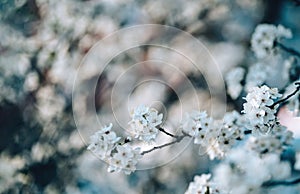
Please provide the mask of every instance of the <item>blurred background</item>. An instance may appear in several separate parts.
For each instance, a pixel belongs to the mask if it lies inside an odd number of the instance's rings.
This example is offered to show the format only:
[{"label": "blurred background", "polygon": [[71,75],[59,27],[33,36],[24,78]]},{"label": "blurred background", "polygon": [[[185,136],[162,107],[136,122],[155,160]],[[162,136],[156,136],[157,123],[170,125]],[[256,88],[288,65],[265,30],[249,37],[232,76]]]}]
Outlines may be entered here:
[{"label": "blurred background", "polygon": [[[282,24],[293,31],[294,39],[284,41],[286,45],[296,48],[300,43],[299,29],[300,7],[292,0],[187,0],[183,1],[177,0],[34,0],[0,0],[0,193],[136,193],[183,193],[194,175],[209,171],[214,165],[214,161],[209,163],[207,157],[198,155],[198,148],[187,141],[161,150],[148,156],[139,170],[128,176],[121,173],[107,173],[107,165],[85,149],[89,138],[101,125],[88,119],[89,112],[88,103],[94,100],[97,117],[102,124],[113,123],[117,128],[117,134],[126,134],[126,125],[129,120],[129,109],[142,103],[156,108],[165,115],[165,127],[175,133],[185,111],[199,108],[206,110],[216,118],[221,118],[224,110],[241,109],[242,97],[235,102],[228,96],[224,99],[223,80],[214,78],[224,75],[232,68],[239,65],[246,66],[256,61],[249,47],[249,41],[256,25],[260,23]],[[201,62],[206,72],[199,71],[187,59],[168,49],[151,46],[142,46],[133,48],[119,54],[110,60],[109,64],[101,64],[97,58],[87,54],[96,43],[103,38],[120,29],[139,24],[160,24],[172,26],[191,34],[207,47],[218,67],[206,61]],[[76,91],[77,100],[72,102],[73,85],[79,67],[82,67],[80,85],[96,83],[95,93],[83,89]],[[104,46],[108,49],[98,54],[105,55],[113,50],[139,38],[134,36],[129,36],[122,39],[116,39]],[[174,33],[164,37],[168,41],[181,48],[189,55],[196,53],[185,41],[178,41],[178,34]],[[95,127],[77,129],[73,115],[73,104],[82,122]],[[148,40],[154,37],[155,33],[146,31],[141,36]],[[159,136],[159,143],[171,140]],[[103,67],[100,76],[97,70],[98,65]],[[209,78],[215,81],[210,88]],[[212,104],[221,109],[212,109]]]}]

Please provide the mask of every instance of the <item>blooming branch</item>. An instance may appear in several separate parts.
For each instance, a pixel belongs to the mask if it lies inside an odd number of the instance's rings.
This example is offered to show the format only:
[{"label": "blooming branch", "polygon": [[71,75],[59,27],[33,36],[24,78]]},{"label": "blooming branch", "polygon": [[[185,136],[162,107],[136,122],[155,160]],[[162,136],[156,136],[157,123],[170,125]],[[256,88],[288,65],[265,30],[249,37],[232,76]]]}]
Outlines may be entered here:
[{"label": "blooming branch", "polygon": [[297,93],[300,89],[300,82],[296,82],[295,85],[297,85],[297,86],[294,92],[290,94],[284,98],[276,102],[270,106],[268,107],[272,109],[276,106],[276,105],[282,103],[286,101]]}]

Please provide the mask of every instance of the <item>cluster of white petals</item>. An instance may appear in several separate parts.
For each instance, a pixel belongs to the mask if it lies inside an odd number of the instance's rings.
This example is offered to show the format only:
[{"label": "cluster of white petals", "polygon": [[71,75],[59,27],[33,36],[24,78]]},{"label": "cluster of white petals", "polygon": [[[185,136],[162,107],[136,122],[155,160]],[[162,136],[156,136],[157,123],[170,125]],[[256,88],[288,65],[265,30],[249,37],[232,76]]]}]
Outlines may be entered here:
[{"label": "cluster of white petals", "polygon": [[276,153],[280,154],[283,150],[285,146],[290,145],[291,145],[293,138],[293,134],[292,132],[287,130],[286,127],[282,126],[277,122],[270,128],[270,132],[266,134],[255,135],[250,137],[247,142],[247,145],[253,150],[261,154],[270,153]]},{"label": "cluster of white petals", "polygon": [[112,157],[108,160],[110,167],[109,165],[108,171],[111,172],[120,172],[121,170],[126,174],[130,174],[130,173],[135,171],[138,160],[142,157],[141,153],[140,148],[134,148],[131,146],[127,144],[123,144],[125,145],[118,145],[116,148],[116,153],[113,153]]},{"label": "cluster of white petals", "polygon": [[131,130],[137,139],[138,137],[139,139],[149,143],[153,142],[156,138],[159,131],[159,126],[162,122],[163,115],[162,113],[158,114],[158,112],[156,109],[147,107],[148,106],[141,105],[137,107],[131,112],[131,116],[132,120],[129,123],[131,127]]},{"label": "cluster of white petals", "polygon": [[194,181],[190,183],[186,192],[184,193],[187,194],[208,194],[206,193],[213,194],[219,194],[221,193],[219,189],[216,188],[215,184],[209,181],[211,178],[211,174],[203,174],[200,176],[196,175],[194,178]]},{"label": "cluster of white petals", "polygon": [[242,148],[238,148],[230,151],[226,159],[216,167],[213,181],[217,183],[217,187],[223,191],[226,191],[231,194],[241,194],[256,193],[260,193],[260,188],[264,182],[271,180],[277,180],[286,178],[290,176],[291,170],[289,163],[285,162],[281,162],[279,155],[275,154],[269,154],[262,157],[257,153],[250,150],[246,150]]},{"label": "cluster of white petals", "polygon": [[285,28],[281,25],[276,26],[269,24],[261,24],[256,27],[256,28],[252,36],[251,41],[252,50],[253,50],[257,58],[264,58],[274,53],[274,47],[275,41],[279,40],[281,38],[291,38],[292,34],[290,30]]},{"label": "cluster of white petals", "polygon": [[219,123],[214,121],[211,117],[208,117],[207,113],[204,111],[197,111],[195,110],[188,114],[189,113],[187,113],[185,118],[182,123],[181,127],[183,132],[187,134],[194,139],[194,144],[198,144],[200,146],[199,151],[199,155],[205,154],[209,154],[210,159],[214,159],[216,157],[222,157],[224,154],[218,143],[217,139],[219,131],[219,127],[220,127]]},{"label": "cluster of white petals", "polygon": [[199,155],[207,154],[211,160],[216,158],[220,159],[224,157],[229,150],[235,145],[236,141],[241,141],[244,137],[244,132],[246,129],[244,126],[247,121],[244,116],[235,111],[229,112],[225,114],[223,121],[215,120],[208,116],[206,112],[193,111],[189,114],[186,114],[186,118],[182,121],[182,131],[190,136],[194,139],[194,143],[200,145],[199,151]]},{"label": "cluster of white petals", "polygon": [[105,159],[110,156],[112,150],[114,149],[115,145],[121,138],[117,136],[115,132],[111,130],[113,125],[110,123],[109,125],[104,127],[97,132],[93,134],[90,138],[91,141],[90,144],[87,149],[92,151],[95,154],[102,159]]},{"label": "cluster of white petals", "polygon": [[244,126],[243,128],[244,120],[244,119],[242,115],[241,115],[236,111],[225,113],[223,121],[221,124],[220,129],[218,133],[217,139],[217,143],[220,150],[218,153],[223,153],[220,155],[215,155],[219,158],[224,156],[226,152],[227,152],[235,145],[237,141],[241,141],[244,137],[244,132],[246,128]]},{"label": "cluster of white petals", "polygon": [[225,79],[227,86],[227,91],[229,95],[230,95],[233,100],[237,99],[241,92],[243,88],[241,81],[243,80],[245,72],[245,69],[244,69],[240,67],[237,67],[228,72],[225,78]]},{"label": "cluster of white petals", "polygon": [[208,117],[207,113],[204,111],[200,112],[195,110],[189,113],[186,113],[185,118],[182,123],[182,131],[195,138],[194,143],[197,144],[201,144],[202,142],[202,138],[203,140],[206,135],[209,135],[208,132],[212,124],[212,118]]},{"label": "cluster of white petals", "polygon": [[93,152],[97,156],[101,159],[105,161],[109,164],[108,172],[118,172],[122,171],[126,174],[130,174],[136,170],[137,161],[141,158],[140,147],[134,148],[130,145],[126,143],[122,144],[119,142],[122,137],[117,137],[116,133],[112,129],[113,124],[108,124],[110,125],[104,127],[92,135],[90,138],[91,141],[87,149]]},{"label": "cluster of white petals", "polygon": [[246,80],[245,89],[248,93],[251,89],[252,88],[257,86],[261,86],[266,81],[269,70],[269,66],[265,64],[261,63],[256,63],[252,65],[251,65],[248,70],[248,75],[247,73]]},{"label": "cluster of white petals", "polygon": [[274,100],[275,100],[282,96],[279,94],[277,88],[270,88],[264,85],[264,86],[259,87],[255,87],[250,90],[245,99],[247,102],[243,104],[244,110],[241,112],[245,113],[246,116],[249,121],[250,125],[248,125],[250,130],[266,133],[269,131],[271,126],[275,123],[276,119],[275,115],[278,104],[274,107],[271,106],[274,104]]}]

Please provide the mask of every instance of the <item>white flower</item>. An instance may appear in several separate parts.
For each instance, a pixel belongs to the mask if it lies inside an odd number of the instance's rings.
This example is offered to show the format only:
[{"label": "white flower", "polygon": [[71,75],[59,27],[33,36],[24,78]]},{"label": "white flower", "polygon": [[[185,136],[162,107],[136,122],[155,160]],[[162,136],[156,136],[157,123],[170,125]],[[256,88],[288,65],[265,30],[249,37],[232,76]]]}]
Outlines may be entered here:
[{"label": "white flower", "polygon": [[192,111],[189,115],[187,112],[185,118],[182,122],[182,130],[186,133],[193,137],[197,138],[201,135],[200,134],[204,135],[206,133],[210,126],[212,122],[212,119],[208,117],[206,112],[205,111],[199,112],[201,111]]},{"label": "white flower", "polygon": [[238,112],[234,111],[225,114],[224,117],[223,121],[219,123],[220,124],[215,123],[214,132],[214,136],[211,137],[207,148],[207,153],[209,156],[211,160],[215,158],[216,158],[220,159],[224,157],[229,150],[235,145],[236,145],[236,142],[242,140],[244,137],[244,132],[246,128],[244,126],[243,118]]},{"label": "white flower", "polygon": [[269,55],[273,54],[274,50],[274,43],[275,41],[280,39],[281,38],[291,38],[292,34],[290,30],[285,28],[284,27],[280,25],[277,27],[273,25],[267,24],[261,24],[256,27],[256,28],[252,36],[251,43],[252,49],[254,52],[257,58],[264,58],[268,56]]},{"label": "white flower", "polygon": [[280,156],[277,154],[267,154],[269,155],[265,155],[262,159],[264,164],[263,164],[268,170],[272,180],[280,180],[285,179],[289,177],[291,173],[291,168],[289,163],[287,162],[281,162],[280,160]]},{"label": "white flower", "polygon": [[264,135],[253,137],[255,136],[250,137],[246,144],[248,147],[254,151],[258,152],[256,153],[264,154],[272,152],[279,153],[282,151],[282,146],[280,140],[276,139],[275,137],[268,134],[269,135]]},{"label": "white flower", "polygon": [[135,137],[148,143],[149,143],[155,140],[159,131],[159,126],[162,122],[163,114],[158,114],[158,111],[153,108],[150,108],[143,105],[141,105],[132,111],[131,116],[132,120],[129,123],[131,127],[132,132],[135,134]]},{"label": "white flower", "polygon": [[143,105],[139,105],[139,106],[132,110],[131,112],[131,116],[132,120],[137,121],[139,121],[142,125],[146,125],[147,123],[146,119],[144,115],[148,113],[149,109],[150,108]]},{"label": "white flower", "polygon": [[270,88],[264,85],[264,86],[252,88],[248,94],[245,98],[247,102],[243,104],[244,110],[241,112],[245,113],[245,115],[249,121],[251,125],[248,126],[251,126],[250,130],[254,130],[263,131],[265,130],[259,130],[267,127],[265,126],[270,127],[274,122],[276,117],[275,116],[277,105],[274,107],[269,107],[274,104],[274,100],[281,96],[276,88]]},{"label": "white flower", "polygon": [[155,110],[153,109],[149,109],[151,110],[147,113],[149,114],[146,114],[146,117],[148,124],[149,127],[153,127],[153,128],[160,125],[162,122],[162,120],[163,114],[157,114],[159,113]]},{"label": "white flower", "polygon": [[262,160],[257,153],[243,149],[243,147],[239,147],[241,148],[234,149],[229,152],[227,157],[226,157],[225,161],[218,165],[215,169],[214,177],[213,181],[218,184],[218,188],[222,190],[229,191],[230,194],[246,194],[254,192],[258,190],[262,184],[264,182],[270,179],[269,171],[264,164]]},{"label": "white flower", "polygon": [[279,122],[276,122],[271,125],[273,126],[266,127],[268,131],[268,134],[263,134],[265,135],[259,134],[254,134],[254,136],[250,137],[246,143],[247,146],[251,149],[261,154],[272,153],[281,153],[284,148],[284,146],[292,144],[291,143],[293,138],[293,134],[292,132],[287,130],[284,126],[280,125]]},{"label": "white flower", "polygon": [[137,165],[139,159],[142,157],[140,148],[134,148],[131,146],[127,144],[123,144],[125,145],[118,145],[116,149],[116,153],[115,153],[108,159],[109,165],[108,172],[117,172],[124,171],[126,175],[127,174],[131,174],[130,173],[135,171],[136,169],[136,163]]},{"label": "white flower", "polygon": [[210,182],[209,180],[211,179],[211,174],[203,174],[200,176],[196,175],[194,178],[194,181],[190,183],[188,188],[185,194],[208,194],[206,193],[215,194],[220,193],[220,191],[216,188],[215,184]]},{"label": "white flower", "polygon": [[240,67],[237,67],[228,72],[225,78],[227,86],[227,91],[229,95],[230,95],[232,99],[236,99],[240,94],[242,90],[243,86],[242,88],[241,81],[242,81],[244,77],[245,71],[244,69]]},{"label": "white flower", "polygon": [[266,65],[261,63],[257,63],[255,64],[250,66],[249,70],[248,71],[246,79],[246,83],[245,88],[248,93],[252,87],[260,86],[266,81],[269,70],[269,66]]},{"label": "white flower", "polygon": [[110,125],[104,127],[90,137],[91,142],[87,149],[90,150],[102,159],[104,159],[110,156],[112,150],[115,146],[115,142],[116,143],[121,139],[114,133],[116,132],[111,131],[112,126],[111,122]]},{"label": "white flower", "polygon": [[290,29],[288,29],[281,25],[278,25],[277,28],[277,37],[279,37],[292,38],[292,33]]}]

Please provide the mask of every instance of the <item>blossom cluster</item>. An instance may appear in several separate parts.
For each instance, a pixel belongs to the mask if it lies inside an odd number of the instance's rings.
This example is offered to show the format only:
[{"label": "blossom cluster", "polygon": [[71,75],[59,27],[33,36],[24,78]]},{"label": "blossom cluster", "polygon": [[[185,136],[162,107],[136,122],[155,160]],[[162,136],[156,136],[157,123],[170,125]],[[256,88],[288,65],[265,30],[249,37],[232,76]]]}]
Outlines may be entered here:
[{"label": "blossom cluster", "polygon": [[[294,96],[293,100],[297,104],[299,87],[291,91],[292,95],[280,94],[278,88],[271,88],[265,84],[268,74],[272,69],[265,57],[276,55],[276,42],[283,38],[291,38],[291,32],[283,27],[263,24],[258,26],[253,35],[251,43],[256,56],[260,60],[247,70],[242,67],[237,67],[229,72],[226,78],[227,90],[233,100],[238,99],[244,88],[247,94],[244,98],[243,110],[239,112],[234,110],[225,114],[222,120],[218,120],[209,116],[206,111],[194,110],[186,114],[179,127],[181,131],[175,135],[168,132],[163,128],[163,115],[153,108],[141,105],[131,111],[129,124],[131,134],[130,141],[120,142],[121,138],[112,131],[112,124],[103,128],[91,136],[91,143],[88,148],[98,156],[109,163],[108,172],[115,172],[123,171],[127,174],[135,171],[139,160],[146,154],[181,141],[185,137],[192,138],[193,143],[199,146],[199,154],[208,156],[211,161],[216,159],[220,161],[214,169],[213,174],[204,174],[195,177],[187,189],[186,194],[203,193],[245,194],[262,192],[262,187],[270,181],[287,179],[291,174],[292,167],[289,163],[281,160],[281,154],[292,144],[293,133],[280,124],[277,114],[280,105]],[[176,140],[145,151],[140,148],[132,145],[137,142],[153,143],[157,138],[160,132],[172,137]],[[297,160],[294,169],[300,169],[300,157],[297,153]],[[291,66],[292,64],[285,61],[287,66]]]},{"label": "blossom cluster", "polygon": [[268,134],[262,135],[257,135],[250,137],[248,141],[247,140],[247,145],[252,149],[261,154],[270,153],[278,153],[278,154],[282,153],[282,152],[286,146],[291,145],[293,138],[293,134],[292,132],[287,130],[286,127],[282,126],[278,121],[275,125],[270,128],[270,132]]},{"label": "blossom cluster", "polygon": [[125,174],[129,174],[134,171],[136,170],[136,166],[139,159],[142,157],[140,153],[140,148],[132,148],[134,147],[127,145],[129,144],[125,144],[123,145],[117,145],[116,150],[116,151],[108,161],[110,166],[109,166],[108,170],[109,172],[113,172],[117,171],[118,172],[122,170],[123,170]]},{"label": "blossom cluster", "polygon": [[211,176],[211,174],[203,174],[199,177],[198,175],[194,177],[194,182],[191,182],[186,192],[184,193],[188,194],[201,193],[201,194],[210,193],[236,194],[249,193],[259,193],[263,183],[269,180],[281,180],[290,176],[291,172],[291,168],[288,162],[282,162],[277,154],[267,154],[262,157],[257,153],[250,150],[245,149],[241,148],[237,148],[232,150],[228,153],[228,157],[221,163],[217,165],[214,171],[214,177]]},{"label": "blossom cluster", "polygon": [[91,141],[87,149],[91,151],[98,157],[103,160],[107,161],[110,165],[108,169],[109,172],[120,172],[121,170],[128,174],[132,173],[136,168],[137,160],[141,158],[140,148],[134,148],[130,145],[127,142],[121,145],[118,144],[121,138],[122,137],[118,137],[114,131],[112,131],[112,124],[104,127],[95,133],[90,137]]},{"label": "blossom cluster", "polygon": [[[280,42],[282,38],[292,38],[292,32],[280,25],[276,26],[268,24],[262,24],[257,26],[252,36],[251,45],[257,60],[254,64],[250,65],[248,69],[245,66],[241,67],[236,67],[228,72],[225,78],[227,87],[227,91],[232,100],[237,100],[243,92],[247,92],[241,113],[234,111],[230,113],[226,113],[222,122],[213,120],[212,128],[214,132],[216,141],[210,147],[215,149],[205,150],[211,159],[217,158],[221,159],[219,164],[213,169],[213,175],[207,175],[195,176],[194,182],[190,183],[186,193],[224,193],[237,194],[260,193],[266,193],[266,188],[271,185],[286,185],[299,183],[300,179],[291,182],[285,181],[291,176],[293,169],[300,170],[300,153],[296,152],[296,163],[292,166],[293,162],[283,161],[282,158],[285,150],[293,144],[293,133],[280,123],[277,115],[280,105],[286,103],[289,108],[297,114],[299,109],[299,82],[300,76],[296,72],[297,67],[294,56],[300,56],[298,52],[286,47]],[[273,78],[269,75],[279,76],[284,81],[283,85],[287,88],[279,88],[285,92],[281,95],[277,88],[271,88],[266,84]],[[280,49],[293,55],[287,59],[280,51]],[[212,187],[217,188],[217,192],[209,189]]]},{"label": "blossom cluster", "polygon": [[182,122],[182,131],[186,133],[193,138],[195,144],[200,145],[199,152],[200,155],[204,154],[208,154],[211,159],[224,157],[226,152],[235,145],[236,142],[242,140],[244,137],[244,132],[246,129],[244,126],[246,122],[245,117],[240,114],[236,111],[226,113],[222,121],[213,119],[214,118],[209,117],[205,111],[193,111],[189,114],[186,114],[186,118]]},{"label": "blossom cluster", "polygon": [[241,83],[244,78],[245,71],[242,67],[238,67],[233,69],[228,72],[225,78],[227,85],[227,90],[230,95],[232,99],[237,99],[241,92],[243,88],[242,84]]},{"label": "blossom cluster", "polygon": [[281,25],[276,26],[269,24],[260,24],[262,25],[258,25],[254,32],[252,36],[251,43],[252,49],[254,52],[257,58],[263,58],[274,53],[274,49],[275,41],[276,41],[282,38],[291,38],[292,34],[290,30],[285,28]]},{"label": "blossom cluster", "polygon": [[[228,71],[225,77],[227,88],[227,92],[233,100],[237,99],[243,91],[250,92],[253,87],[260,86],[264,84],[268,84],[274,77],[272,76],[281,76],[282,81],[287,84],[288,84],[290,77],[290,72],[297,67],[294,56],[287,58],[280,52],[285,48],[282,48],[281,39],[284,38],[291,38],[292,36],[291,30],[280,25],[277,26],[269,24],[260,24],[255,29],[251,39],[251,47],[256,57],[256,61],[247,67],[243,66],[238,66]],[[292,76],[295,77],[293,81],[299,79],[299,73]]]},{"label": "blossom cluster", "polygon": [[121,137],[117,137],[116,133],[111,130],[113,125],[112,124],[108,124],[110,125],[104,127],[90,137],[91,141],[91,143],[88,147],[87,149],[90,150],[102,159],[104,159],[110,156],[111,153],[114,148],[116,143],[121,139]]},{"label": "blossom cluster", "polygon": [[194,181],[190,183],[188,188],[185,194],[204,194],[208,193],[213,194],[218,194],[222,192],[220,190],[216,188],[215,184],[214,184],[210,181],[211,177],[211,174],[203,174],[200,176],[196,176],[194,177]]},{"label": "blossom cluster", "polygon": [[275,117],[276,110],[279,105],[277,105],[273,107],[271,106],[274,104],[274,100],[278,99],[281,95],[276,88],[268,88],[270,87],[263,85],[265,86],[259,87],[254,87],[248,94],[245,99],[246,101],[243,106],[244,108],[243,113],[245,113],[248,119],[250,124],[249,129],[255,131],[259,131],[265,133],[267,133],[276,120]]},{"label": "blossom cluster", "polygon": [[260,188],[265,181],[272,180],[278,180],[286,178],[290,176],[291,170],[289,163],[280,161],[279,155],[275,154],[269,154],[262,157],[257,153],[250,150],[244,149],[242,147],[231,150],[228,154],[228,157],[221,163],[215,168],[213,181],[216,183],[218,188],[227,193],[237,194],[248,193],[259,193]]},{"label": "blossom cluster", "polygon": [[139,139],[149,143],[155,140],[159,131],[159,126],[162,122],[163,115],[162,114],[158,114],[158,111],[153,108],[150,108],[143,105],[140,105],[131,112],[131,117],[132,119],[129,123],[131,127],[131,130],[135,136],[135,138],[139,138]]}]

